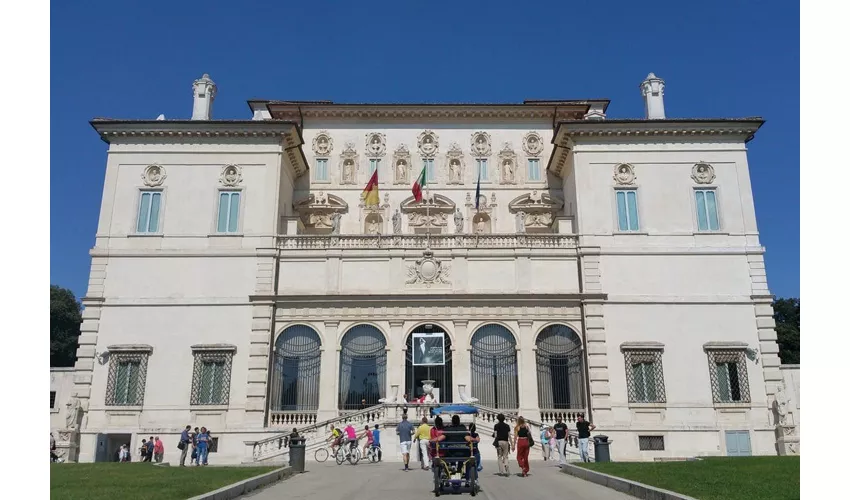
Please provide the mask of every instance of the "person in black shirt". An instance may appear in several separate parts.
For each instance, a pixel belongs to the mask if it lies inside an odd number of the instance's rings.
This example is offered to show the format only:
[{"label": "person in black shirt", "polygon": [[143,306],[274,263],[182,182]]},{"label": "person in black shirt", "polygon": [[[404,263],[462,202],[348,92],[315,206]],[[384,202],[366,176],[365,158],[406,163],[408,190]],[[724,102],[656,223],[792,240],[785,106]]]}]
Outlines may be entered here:
[{"label": "person in black shirt", "polygon": [[589,462],[588,447],[588,443],[590,436],[590,432],[596,428],[592,423],[585,421],[583,416],[579,414],[576,424],[576,428],[578,432],[578,436],[581,460],[584,462]]},{"label": "person in black shirt", "polygon": [[566,465],[566,440],[568,429],[562,418],[558,416],[557,422],[553,427],[555,434],[555,442],[558,450],[559,458],[559,465]]},{"label": "person in black shirt", "polygon": [[509,425],[505,423],[505,416],[502,414],[498,414],[497,417],[498,422],[493,426],[494,430],[495,444],[497,448],[499,463],[499,472],[501,475],[508,476],[510,475],[508,464],[509,454],[511,450],[510,439],[511,430]]}]

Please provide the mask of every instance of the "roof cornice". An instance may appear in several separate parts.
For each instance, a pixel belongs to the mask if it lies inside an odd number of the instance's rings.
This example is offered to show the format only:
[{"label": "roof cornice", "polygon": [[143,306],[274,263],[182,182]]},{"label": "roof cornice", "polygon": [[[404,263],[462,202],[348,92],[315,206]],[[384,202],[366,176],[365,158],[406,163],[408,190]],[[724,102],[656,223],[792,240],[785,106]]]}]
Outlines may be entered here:
[{"label": "roof cornice", "polygon": [[[420,119],[541,119],[553,122],[560,120],[582,119],[590,108],[592,101],[574,101],[514,104],[335,104],[328,102],[272,102],[266,104],[273,118],[277,120],[324,119],[374,119],[391,120]],[[251,101],[256,105],[259,101]]]},{"label": "roof cornice", "polygon": [[130,120],[95,119],[89,122],[104,142],[111,144],[116,141],[153,141],[165,139],[192,142],[230,138],[251,140],[258,138],[273,138],[280,141],[297,177],[309,171],[307,160],[301,147],[304,143],[300,128],[295,123],[281,120]]}]

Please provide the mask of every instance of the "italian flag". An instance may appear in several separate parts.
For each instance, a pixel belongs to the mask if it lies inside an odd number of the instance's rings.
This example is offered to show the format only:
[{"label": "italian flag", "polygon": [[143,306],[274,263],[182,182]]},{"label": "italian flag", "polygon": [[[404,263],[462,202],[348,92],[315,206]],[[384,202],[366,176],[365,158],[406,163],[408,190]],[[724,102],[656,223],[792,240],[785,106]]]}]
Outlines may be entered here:
[{"label": "italian flag", "polygon": [[361,196],[363,199],[366,206],[379,205],[380,201],[379,193],[378,188],[378,173],[377,168],[370,179]]},{"label": "italian flag", "polygon": [[419,176],[412,186],[412,191],[414,198],[416,202],[420,202],[422,199],[422,191],[426,184],[426,169],[424,165],[423,168]]}]

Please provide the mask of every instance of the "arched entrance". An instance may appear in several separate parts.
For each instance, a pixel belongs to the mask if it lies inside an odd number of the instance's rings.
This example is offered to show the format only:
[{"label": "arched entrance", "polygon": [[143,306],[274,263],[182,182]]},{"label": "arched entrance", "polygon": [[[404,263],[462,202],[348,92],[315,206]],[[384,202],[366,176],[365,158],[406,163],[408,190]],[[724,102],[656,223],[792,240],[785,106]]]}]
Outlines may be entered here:
[{"label": "arched entrance", "polygon": [[382,332],[372,325],[359,324],[346,331],[341,343],[339,385],[339,410],[356,410],[361,409],[363,399],[366,407],[378,404],[380,399],[384,397],[386,380],[386,340]]},{"label": "arched entrance", "polygon": [[294,325],[285,329],[278,337],[275,343],[271,392],[271,411],[317,411],[319,402],[321,359],[321,341],[314,329],[304,325]]},{"label": "arched entrance", "polygon": [[471,389],[472,397],[477,398],[482,405],[499,409],[518,409],[518,387],[516,341],[512,333],[502,325],[494,324],[488,324],[477,329],[471,340]]},{"label": "arched entrance", "polygon": [[585,393],[582,344],[580,337],[569,326],[558,324],[548,326],[541,331],[536,340],[536,356],[538,391],[538,404],[541,409],[585,409]]},{"label": "arched entrance", "polygon": [[[453,390],[452,373],[452,359],[451,340],[448,334],[438,325],[430,324],[424,324],[414,329],[407,338],[405,356],[405,383],[402,393],[408,395],[409,399],[417,398],[423,395],[422,380],[434,380],[434,386],[438,391],[438,402],[443,403],[451,403]],[[444,360],[436,359],[427,360],[427,364],[422,363],[421,356],[414,351],[423,347],[422,339],[430,339],[427,345],[436,347],[439,343],[437,339],[441,336],[443,340]],[[414,337],[418,341],[414,343]]]}]

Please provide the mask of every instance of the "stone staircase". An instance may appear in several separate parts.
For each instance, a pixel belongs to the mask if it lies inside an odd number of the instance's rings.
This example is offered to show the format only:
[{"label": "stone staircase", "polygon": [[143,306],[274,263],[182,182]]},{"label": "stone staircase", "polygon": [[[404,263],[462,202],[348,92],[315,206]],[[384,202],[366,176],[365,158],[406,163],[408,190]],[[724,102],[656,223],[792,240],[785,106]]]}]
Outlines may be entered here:
[{"label": "stone staircase", "polygon": [[[345,427],[350,423],[360,432],[364,426],[379,424],[384,430],[381,436],[384,460],[393,461],[400,459],[395,452],[398,448],[395,426],[402,420],[402,416],[406,410],[410,422],[417,426],[422,417],[427,417],[432,421],[430,412],[433,407],[440,405],[383,403],[359,411],[346,413],[331,419],[298,428],[299,435],[306,439],[306,461],[312,461],[316,450],[329,445],[330,426]],[[288,431],[257,441],[245,441],[246,451],[243,463],[273,463],[288,462],[289,452],[287,445]],[[514,427],[519,414],[489,408],[479,404],[470,404],[477,408],[479,413],[475,418],[476,427],[482,439],[479,448],[483,460],[493,460],[497,458],[492,442],[493,426],[497,421],[496,416],[500,413],[504,414],[506,423]],[[532,430],[536,443],[531,452],[531,459],[540,459],[541,453],[539,442],[540,432],[543,422],[526,419]],[[566,453],[571,460],[579,460],[578,440],[575,431],[571,431],[567,439]],[[550,414],[543,413],[550,427],[559,415],[570,425],[577,413]],[[594,446],[590,445],[589,450],[592,459]]]}]

